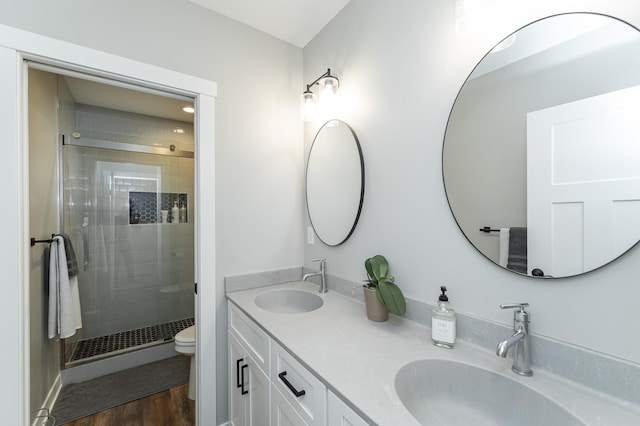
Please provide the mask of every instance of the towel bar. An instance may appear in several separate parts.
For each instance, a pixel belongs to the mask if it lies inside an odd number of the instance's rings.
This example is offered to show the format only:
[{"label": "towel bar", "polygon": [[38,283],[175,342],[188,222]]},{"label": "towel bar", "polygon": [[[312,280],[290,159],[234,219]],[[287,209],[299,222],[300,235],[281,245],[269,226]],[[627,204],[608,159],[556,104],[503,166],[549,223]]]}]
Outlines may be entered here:
[{"label": "towel bar", "polygon": [[56,234],[52,234],[51,237],[51,239],[42,240],[38,240],[33,237],[30,238],[30,245],[33,246],[37,243],[50,243],[52,242],[55,235]]},{"label": "towel bar", "polygon": [[484,227],[479,229],[480,231],[485,233],[496,232],[500,232],[500,229],[491,229],[490,227],[486,226]]}]

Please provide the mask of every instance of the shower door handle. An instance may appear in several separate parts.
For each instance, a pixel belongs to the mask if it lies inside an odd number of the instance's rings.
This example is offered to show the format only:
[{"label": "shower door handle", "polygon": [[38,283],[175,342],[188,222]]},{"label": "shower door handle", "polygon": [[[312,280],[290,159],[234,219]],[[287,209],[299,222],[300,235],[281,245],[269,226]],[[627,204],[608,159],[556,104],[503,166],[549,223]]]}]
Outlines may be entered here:
[{"label": "shower door handle", "polygon": [[89,219],[86,215],[83,219],[82,228],[82,232],[81,230],[82,235],[83,249],[83,270],[86,271],[88,270],[90,256],[89,258],[89,232],[88,228],[89,224]]}]

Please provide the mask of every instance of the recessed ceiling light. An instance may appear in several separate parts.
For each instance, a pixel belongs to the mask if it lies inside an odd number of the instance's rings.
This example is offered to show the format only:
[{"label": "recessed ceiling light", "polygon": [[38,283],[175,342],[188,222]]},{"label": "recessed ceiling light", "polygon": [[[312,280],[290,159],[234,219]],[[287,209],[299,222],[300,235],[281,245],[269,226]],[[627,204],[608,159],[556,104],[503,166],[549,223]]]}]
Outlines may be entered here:
[{"label": "recessed ceiling light", "polygon": [[184,112],[193,114],[195,111],[196,110],[192,107],[190,106],[186,106],[181,109],[184,111]]}]

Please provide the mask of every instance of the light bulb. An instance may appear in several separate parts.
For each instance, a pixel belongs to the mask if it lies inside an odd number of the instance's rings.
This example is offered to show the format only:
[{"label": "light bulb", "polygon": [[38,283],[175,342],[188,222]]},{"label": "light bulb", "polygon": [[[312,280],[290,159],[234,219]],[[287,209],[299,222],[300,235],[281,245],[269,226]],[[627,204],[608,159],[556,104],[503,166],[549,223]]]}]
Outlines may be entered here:
[{"label": "light bulb", "polygon": [[306,122],[312,121],[315,115],[316,109],[316,96],[311,92],[307,90],[301,96],[301,106],[300,104],[301,112],[301,118]]},{"label": "light bulb", "polygon": [[319,84],[320,102],[330,102],[337,93],[339,83],[337,78],[332,76],[328,76],[321,79],[318,84]]}]

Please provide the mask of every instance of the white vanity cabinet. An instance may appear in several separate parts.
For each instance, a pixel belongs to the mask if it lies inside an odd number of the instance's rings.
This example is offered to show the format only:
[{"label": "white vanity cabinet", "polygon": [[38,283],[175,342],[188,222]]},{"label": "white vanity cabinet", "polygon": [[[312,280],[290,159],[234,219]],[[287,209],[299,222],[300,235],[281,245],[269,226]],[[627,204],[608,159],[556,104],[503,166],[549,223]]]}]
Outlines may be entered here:
[{"label": "white vanity cabinet", "polygon": [[229,399],[230,423],[234,426],[268,426],[270,422],[270,409],[269,352],[270,339],[268,335],[233,305],[229,303],[229,334],[228,338],[229,386]]},{"label": "white vanity cabinet", "polygon": [[228,303],[229,407],[231,426],[333,426],[342,425],[363,426],[368,424],[363,420],[341,400],[326,388],[323,382],[274,340],[268,334],[232,303]]},{"label": "white vanity cabinet", "polygon": [[363,419],[345,403],[332,392],[328,390],[328,409],[327,426],[368,426],[368,423]]}]

